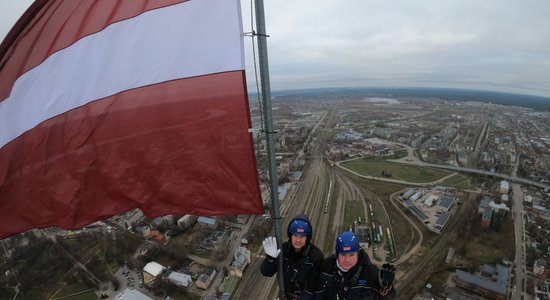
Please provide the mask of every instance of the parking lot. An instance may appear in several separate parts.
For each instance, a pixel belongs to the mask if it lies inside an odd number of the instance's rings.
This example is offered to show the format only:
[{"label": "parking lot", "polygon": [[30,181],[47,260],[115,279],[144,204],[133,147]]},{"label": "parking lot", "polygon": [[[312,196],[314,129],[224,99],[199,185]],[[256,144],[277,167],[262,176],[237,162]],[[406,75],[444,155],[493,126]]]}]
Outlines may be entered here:
[{"label": "parking lot", "polygon": [[124,290],[125,288],[134,289],[139,289],[145,291],[143,288],[143,276],[142,272],[130,270],[127,266],[122,267],[115,273],[115,277],[119,280],[120,284],[120,291]]}]

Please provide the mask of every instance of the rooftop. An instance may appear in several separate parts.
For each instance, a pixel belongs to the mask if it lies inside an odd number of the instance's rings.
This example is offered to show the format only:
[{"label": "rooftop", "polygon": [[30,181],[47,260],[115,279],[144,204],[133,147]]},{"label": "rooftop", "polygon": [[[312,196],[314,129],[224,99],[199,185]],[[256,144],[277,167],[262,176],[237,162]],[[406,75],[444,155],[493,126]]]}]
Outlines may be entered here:
[{"label": "rooftop", "polygon": [[451,214],[447,212],[443,212],[437,220],[436,223],[436,225],[441,225],[439,226],[444,227],[448,221],[451,215]]},{"label": "rooftop", "polygon": [[153,261],[152,261],[145,265],[146,266],[142,269],[146,272],[156,277],[157,276],[165,269],[166,269],[165,267]]},{"label": "rooftop", "polygon": [[[496,281],[493,281],[484,277],[465,272],[461,270],[456,270],[456,276],[462,281],[479,286],[483,288],[503,295],[507,295],[507,290],[510,278],[510,272],[508,268],[501,265],[497,265],[494,270],[494,276],[496,277]],[[484,266],[483,270],[488,272],[489,268],[485,267]]]},{"label": "rooftop", "polygon": [[446,209],[450,208],[453,204],[455,199],[456,198],[448,194],[445,194],[445,196],[444,194],[440,203],[440,206],[446,208]]},{"label": "rooftop", "polygon": [[135,289],[125,289],[121,294],[116,297],[115,296],[115,300],[151,300],[153,299]]}]

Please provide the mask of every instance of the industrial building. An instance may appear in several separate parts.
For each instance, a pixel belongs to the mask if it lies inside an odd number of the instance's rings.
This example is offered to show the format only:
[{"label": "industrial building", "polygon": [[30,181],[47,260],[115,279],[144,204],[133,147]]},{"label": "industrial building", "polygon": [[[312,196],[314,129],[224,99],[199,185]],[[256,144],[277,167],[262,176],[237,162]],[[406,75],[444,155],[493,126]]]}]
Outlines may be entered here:
[{"label": "industrial building", "polygon": [[369,247],[371,242],[370,235],[370,231],[368,228],[364,227],[356,227],[355,230],[356,236],[357,236],[359,240],[360,246],[364,248],[368,248]]},{"label": "industrial building", "polygon": [[431,194],[423,202],[426,207],[433,207],[438,199],[439,198],[435,195]]},{"label": "industrial building", "polygon": [[410,189],[403,194],[403,199],[409,199],[412,195],[416,193],[416,190],[412,189]]},{"label": "industrial building", "polygon": [[176,221],[178,222],[177,223],[180,228],[180,229],[184,230],[191,227],[192,226],[196,223],[198,218],[197,216],[189,215],[185,215]]},{"label": "industrial building", "polygon": [[423,223],[428,222],[429,222],[429,219],[427,215],[420,209],[416,206],[414,205],[410,207],[409,208],[417,218],[419,218]]},{"label": "industrial building", "polygon": [[439,233],[443,230],[447,223],[450,218],[451,214],[448,212],[443,212],[439,217],[436,222],[434,226],[434,230]]},{"label": "industrial building", "polygon": [[500,265],[493,266],[489,265],[483,265],[478,274],[473,274],[465,272],[461,270],[457,270],[452,280],[459,287],[491,299],[503,300],[506,299],[508,288],[510,284],[510,271],[507,267]]},{"label": "industrial building", "polygon": [[199,217],[198,217],[197,221],[199,225],[212,228],[216,228],[217,224],[217,219],[215,218],[201,216]]},{"label": "industrial building", "polygon": [[165,271],[166,269],[165,267],[153,261],[151,261],[144,266],[143,271],[143,277],[144,283],[148,284],[149,283],[151,282]]},{"label": "industrial building", "polygon": [[168,279],[169,281],[175,285],[183,287],[188,287],[191,282],[192,284],[192,279],[190,275],[173,271],[169,274]]},{"label": "industrial building", "polygon": [[119,295],[114,298],[114,300],[153,300],[153,299],[144,294],[137,290],[133,289],[126,289]]},{"label": "industrial building", "polygon": [[455,201],[455,197],[447,193],[443,195],[441,201],[439,205],[443,211],[449,211],[452,207],[453,206]]}]

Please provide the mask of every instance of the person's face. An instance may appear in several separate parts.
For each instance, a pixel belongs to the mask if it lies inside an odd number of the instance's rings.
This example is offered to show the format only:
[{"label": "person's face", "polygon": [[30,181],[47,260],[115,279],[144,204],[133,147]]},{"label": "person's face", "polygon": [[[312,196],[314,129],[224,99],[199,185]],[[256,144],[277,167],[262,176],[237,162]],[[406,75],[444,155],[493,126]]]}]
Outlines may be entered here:
[{"label": "person's face", "polygon": [[358,260],[358,254],[359,253],[355,252],[354,253],[342,254],[338,254],[338,261],[341,266],[346,270],[350,269],[357,264]]},{"label": "person's face", "polygon": [[291,239],[292,244],[293,246],[296,250],[300,250],[302,248],[306,245],[307,238],[308,237],[304,235],[300,235],[292,234]]}]

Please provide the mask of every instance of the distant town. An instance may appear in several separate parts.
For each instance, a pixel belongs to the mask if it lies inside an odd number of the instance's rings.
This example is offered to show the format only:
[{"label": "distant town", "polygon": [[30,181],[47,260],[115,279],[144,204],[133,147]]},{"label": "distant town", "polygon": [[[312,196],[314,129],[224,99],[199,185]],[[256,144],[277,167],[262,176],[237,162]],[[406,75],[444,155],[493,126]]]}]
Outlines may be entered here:
[{"label": "distant town", "polygon": [[[332,254],[337,233],[350,228],[358,234],[361,244],[375,264],[391,263],[397,266],[396,284],[399,299],[550,299],[550,111],[478,101],[477,98],[450,99],[434,94],[430,96],[389,91],[359,92],[332,90],[312,93],[293,91],[273,93],[278,190],[284,229],[292,216],[308,213],[314,227],[313,241],[327,257]],[[277,279],[258,275],[264,255],[260,242],[267,236],[274,235],[266,142],[259,105],[251,95],[250,102],[260,183],[266,214],[216,217],[177,215],[149,218],[137,209],[76,230],[53,228],[36,229],[1,241],[3,254],[0,258],[0,299],[276,299],[278,294]]]}]

